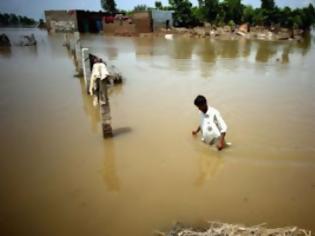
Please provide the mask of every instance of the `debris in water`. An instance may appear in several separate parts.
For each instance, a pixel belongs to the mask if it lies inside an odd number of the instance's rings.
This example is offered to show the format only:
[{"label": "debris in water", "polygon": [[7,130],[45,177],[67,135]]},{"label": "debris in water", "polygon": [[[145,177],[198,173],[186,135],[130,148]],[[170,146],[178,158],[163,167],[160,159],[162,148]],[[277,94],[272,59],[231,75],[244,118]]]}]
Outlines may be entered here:
[{"label": "debris in water", "polygon": [[248,227],[243,225],[231,224],[216,222],[209,222],[209,227],[206,229],[196,229],[185,227],[179,224],[175,224],[171,230],[166,233],[160,232],[156,232],[155,235],[166,236],[244,236],[254,235],[265,236],[311,236],[311,231],[303,229],[296,227],[287,227],[271,229],[269,228],[265,228],[266,224],[262,224],[254,226]]}]

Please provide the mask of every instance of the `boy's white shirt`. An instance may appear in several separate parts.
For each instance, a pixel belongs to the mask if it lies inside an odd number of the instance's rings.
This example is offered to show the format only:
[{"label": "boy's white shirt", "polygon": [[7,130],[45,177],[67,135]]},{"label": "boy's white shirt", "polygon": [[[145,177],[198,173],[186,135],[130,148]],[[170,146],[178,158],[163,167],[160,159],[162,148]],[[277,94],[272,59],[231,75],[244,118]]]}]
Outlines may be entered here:
[{"label": "boy's white shirt", "polygon": [[95,86],[96,79],[99,78],[102,80],[106,78],[109,74],[109,72],[105,64],[103,63],[95,63],[93,66],[90,81],[89,91],[92,96],[93,92],[93,89]]},{"label": "boy's white shirt", "polygon": [[221,133],[225,133],[227,130],[227,126],[222,117],[219,111],[212,107],[208,106],[208,109],[206,113],[201,112],[200,117],[200,124],[202,135],[202,141],[209,143],[213,142],[213,140],[220,137]]}]

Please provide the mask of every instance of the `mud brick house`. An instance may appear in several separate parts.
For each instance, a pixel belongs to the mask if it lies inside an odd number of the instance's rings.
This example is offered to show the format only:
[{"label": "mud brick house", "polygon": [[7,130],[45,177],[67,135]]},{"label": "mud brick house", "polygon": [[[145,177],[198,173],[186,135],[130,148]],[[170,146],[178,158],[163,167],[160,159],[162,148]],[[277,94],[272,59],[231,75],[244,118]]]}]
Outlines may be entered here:
[{"label": "mud brick house", "polygon": [[82,33],[86,33],[88,32],[93,33],[97,33],[103,30],[103,18],[110,15],[109,13],[101,12],[95,12],[79,10],[71,10],[67,11],[63,10],[49,10],[45,12],[45,16],[47,24],[47,30],[50,32],[69,32],[78,31]]}]

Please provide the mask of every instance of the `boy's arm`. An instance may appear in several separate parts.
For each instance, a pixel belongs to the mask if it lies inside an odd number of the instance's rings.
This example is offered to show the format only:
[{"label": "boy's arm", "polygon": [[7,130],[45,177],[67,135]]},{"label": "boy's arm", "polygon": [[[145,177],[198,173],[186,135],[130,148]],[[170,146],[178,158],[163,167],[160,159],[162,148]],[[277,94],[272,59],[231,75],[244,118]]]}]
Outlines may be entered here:
[{"label": "boy's arm", "polygon": [[219,140],[217,144],[217,146],[218,150],[222,150],[224,148],[225,142],[225,137],[226,133],[224,132],[223,134],[222,132]]},{"label": "boy's arm", "polygon": [[225,137],[227,129],[227,126],[220,113],[217,110],[217,113],[215,115],[215,122],[218,127],[221,134],[221,135],[217,144],[217,146],[218,150],[222,150],[224,147],[225,141]]},{"label": "boy's arm", "polygon": [[196,130],[192,131],[192,134],[195,135],[199,132],[200,132],[201,128],[199,125],[198,128]]}]

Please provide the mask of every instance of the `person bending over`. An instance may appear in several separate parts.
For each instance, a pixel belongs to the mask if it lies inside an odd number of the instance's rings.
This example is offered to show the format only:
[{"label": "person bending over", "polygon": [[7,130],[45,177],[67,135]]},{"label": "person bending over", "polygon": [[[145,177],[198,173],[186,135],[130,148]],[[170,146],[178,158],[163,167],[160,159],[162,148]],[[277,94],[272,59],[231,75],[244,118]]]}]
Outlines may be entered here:
[{"label": "person bending over", "polygon": [[216,144],[217,150],[221,150],[225,147],[231,145],[225,142],[225,138],[227,129],[227,126],[221,115],[219,111],[212,107],[208,106],[206,98],[202,95],[198,95],[194,101],[195,106],[200,110],[200,124],[197,129],[192,131],[192,133],[195,137],[201,130],[202,138],[201,140],[207,144],[212,145]]}]

